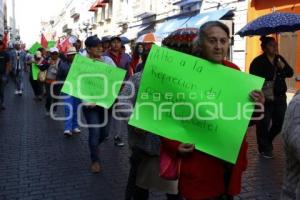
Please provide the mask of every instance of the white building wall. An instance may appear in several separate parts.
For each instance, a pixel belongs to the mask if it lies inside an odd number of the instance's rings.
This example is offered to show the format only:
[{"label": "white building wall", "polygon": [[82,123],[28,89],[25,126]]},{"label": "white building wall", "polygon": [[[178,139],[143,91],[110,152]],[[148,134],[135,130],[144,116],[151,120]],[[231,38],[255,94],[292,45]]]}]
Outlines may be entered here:
[{"label": "white building wall", "polygon": [[[95,20],[94,19],[94,13],[88,11],[91,6],[95,1],[93,0],[72,0],[66,4],[57,14],[56,16],[52,17],[53,18],[48,20],[54,20],[54,23],[51,29],[52,32],[56,32],[56,40],[61,37],[65,36],[68,34],[65,32],[63,32],[63,27],[67,24],[67,28],[72,30],[70,34],[73,35],[77,36],[79,39],[84,40],[87,36],[92,34],[93,33],[92,26]],[[78,13],[80,15],[78,20],[73,20],[75,19],[71,17],[73,12],[74,13]]]},{"label": "white building wall", "polygon": [[[203,12],[212,11],[224,8],[230,8],[234,9],[234,15],[235,15],[233,19],[234,27],[234,34],[239,30],[245,25],[247,24],[247,16],[248,4],[248,0],[222,0],[218,1],[204,0],[200,12]],[[234,37],[234,45],[232,48],[232,61],[240,67],[243,72],[246,68],[245,64],[246,54],[245,56],[246,48],[246,40],[237,35],[233,35]]]},{"label": "white building wall", "polygon": [[97,28],[95,32],[100,36],[117,35],[122,33],[122,24],[127,24],[129,31],[130,27],[137,26],[142,24],[142,19],[140,15],[146,13],[151,14],[156,14],[156,21],[178,13],[179,11],[177,7],[172,4],[178,0],[163,0],[165,1],[159,0],[112,0],[112,13],[109,12],[109,7],[108,5],[102,8],[98,8],[96,16]]},{"label": "white building wall", "polygon": [[[0,34],[3,35],[4,33],[4,1],[2,0],[0,0]],[[2,39],[1,37],[0,39]]]},{"label": "white building wall", "polygon": [[17,33],[16,29],[16,25],[15,10],[15,0],[8,0],[6,1],[7,9],[7,25],[10,29],[10,41],[13,42],[16,40]]}]

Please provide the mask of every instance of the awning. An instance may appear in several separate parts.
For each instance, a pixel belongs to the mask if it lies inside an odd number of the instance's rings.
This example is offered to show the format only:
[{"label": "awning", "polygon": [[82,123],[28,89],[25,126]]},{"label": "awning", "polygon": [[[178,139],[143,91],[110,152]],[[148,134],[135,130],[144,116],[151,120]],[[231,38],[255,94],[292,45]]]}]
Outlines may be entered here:
[{"label": "awning", "polygon": [[157,25],[155,33],[156,34],[162,37],[165,37],[172,32],[180,28],[187,22],[190,17],[190,16],[186,17],[182,17],[168,20],[164,22]]},{"label": "awning", "polygon": [[200,28],[200,26],[206,22],[211,21],[218,20],[222,18],[224,16],[229,12],[233,10],[231,9],[221,9],[223,10],[212,11],[210,12],[200,13],[190,18],[184,25],[184,27],[187,27]]},{"label": "awning", "polygon": [[121,37],[125,37],[129,39],[130,40],[136,39],[137,38],[139,33],[145,29],[146,29],[150,26],[152,25],[141,25],[139,26],[129,27],[127,31],[128,32],[126,32],[119,36]]},{"label": "awning", "polygon": [[192,16],[184,17],[177,18],[168,20],[167,21],[157,25],[155,33],[156,34],[164,38],[172,32],[178,29],[183,28],[189,27],[190,28],[198,28],[204,23],[208,21],[212,21],[221,19],[223,17],[233,9],[229,8],[231,9],[225,9],[214,11],[202,13],[197,14]]},{"label": "awning", "polygon": [[199,3],[199,0],[182,0],[178,1],[172,4],[175,5],[181,6],[190,4]]},{"label": "awning", "polygon": [[148,24],[145,28],[138,32],[137,36],[139,37],[139,36],[149,33],[154,33],[155,29],[155,24],[156,26],[155,21],[154,23]]}]

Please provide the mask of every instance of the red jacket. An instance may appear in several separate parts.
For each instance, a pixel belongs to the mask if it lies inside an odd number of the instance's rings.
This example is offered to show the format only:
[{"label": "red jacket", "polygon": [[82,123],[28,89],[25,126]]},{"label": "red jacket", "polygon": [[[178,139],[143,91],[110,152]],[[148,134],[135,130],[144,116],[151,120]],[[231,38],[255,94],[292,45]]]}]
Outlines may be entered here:
[{"label": "red jacket", "polygon": [[136,67],[138,64],[140,59],[139,56],[135,56],[135,54],[132,58],[129,69],[129,75],[131,76],[135,73]]},{"label": "red jacket", "polygon": [[[179,188],[180,192],[186,199],[197,200],[205,199],[210,198],[217,197],[223,194],[227,194],[233,196],[239,194],[241,190],[241,184],[242,172],[246,170],[247,164],[247,152],[248,144],[244,138],[239,154],[236,164],[232,165],[224,161],[209,155],[196,150],[192,153],[188,155],[181,158],[181,164],[179,182]],[[162,138],[162,145],[171,157],[178,158],[177,150],[180,142],[175,141],[164,138]],[[229,184],[225,184],[224,177],[225,167],[230,169],[231,175],[229,180]],[[234,64],[228,61],[224,61],[223,64],[229,67],[239,70],[239,68]]]}]

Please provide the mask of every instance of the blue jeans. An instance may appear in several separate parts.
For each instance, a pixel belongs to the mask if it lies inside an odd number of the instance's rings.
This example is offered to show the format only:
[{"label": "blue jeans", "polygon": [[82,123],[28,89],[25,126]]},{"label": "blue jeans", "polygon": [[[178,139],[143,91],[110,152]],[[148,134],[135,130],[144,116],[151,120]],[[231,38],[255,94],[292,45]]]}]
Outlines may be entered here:
[{"label": "blue jeans", "polygon": [[[88,141],[89,145],[91,160],[93,162],[99,161],[98,150],[98,148],[100,144],[107,136],[106,125],[105,126],[99,127],[88,127],[89,133],[89,137]],[[102,124],[105,120],[105,112],[107,112],[104,108],[97,106],[91,108],[89,107],[85,107],[84,105],[83,109],[83,113],[85,117],[87,125],[97,125]]]},{"label": "blue jeans", "polygon": [[[78,127],[78,118],[77,111],[78,107],[81,102],[81,100],[75,97],[63,94],[64,95],[65,95],[64,103],[68,105],[65,105],[64,107],[65,113],[65,117],[67,118],[65,121],[65,126],[64,130],[67,131],[67,130],[71,131]],[[69,115],[72,114],[71,116]]]},{"label": "blue jeans", "polygon": [[23,90],[23,72],[24,74],[23,70],[15,70],[15,78],[16,90]]}]

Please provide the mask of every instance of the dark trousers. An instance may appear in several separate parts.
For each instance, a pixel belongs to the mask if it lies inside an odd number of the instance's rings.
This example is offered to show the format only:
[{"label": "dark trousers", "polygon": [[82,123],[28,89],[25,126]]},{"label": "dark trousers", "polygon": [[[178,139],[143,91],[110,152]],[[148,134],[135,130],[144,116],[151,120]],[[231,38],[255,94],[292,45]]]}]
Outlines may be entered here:
[{"label": "dark trousers", "polygon": [[125,200],[130,200],[132,199],[135,192],[136,184],[135,185],[136,181],[137,173],[139,164],[140,164],[143,158],[142,153],[139,149],[135,148],[136,149],[132,149],[132,152],[129,160],[130,164],[130,168],[128,178],[126,189],[125,198]]},{"label": "dark trousers", "polygon": [[85,117],[87,125],[89,125],[88,129],[89,131],[89,137],[88,142],[90,151],[91,161],[95,162],[99,161],[98,150],[100,143],[106,138],[108,133],[107,134],[106,125],[102,126],[105,121],[105,117],[107,117],[107,114],[105,115],[106,110],[103,108],[98,106],[92,107],[88,107],[84,106],[83,109],[83,113]]},{"label": "dark trousers", "polygon": [[[49,112],[52,104],[57,102],[58,100],[54,95],[58,96],[59,94],[59,93],[56,88],[55,85],[52,90],[51,92],[51,85],[50,83],[46,83],[45,85],[46,91],[46,102],[45,107],[47,112]],[[57,106],[56,105],[53,109],[54,113],[57,109]]]},{"label": "dark trousers", "polygon": [[42,90],[41,83],[37,80],[33,80],[32,74],[30,74],[29,77],[29,81],[31,85],[35,96],[37,97],[41,95],[42,95]]},{"label": "dark trousers", "polygon": [[[125,200],[148,200],[149,196],[149,191],[146,189],[141,188],[137,186],[136,185],[137,172],[140,164],[142,161],[144,152],[138,149],[139,148],[134,148],[133,150],[132,148],[132,153],[130,157],[130,169],[127,183],[125,196]],[[182,198],[178,195],[166,194],[167,198],[167,200],[182,200]]]},{"label": "dark trousers", "polygon": [[287,108],[286,97],[282,97],[278,98],[274,98],[276,99],[273,101],[266,101],[265,103],[265,107],[264,118],[260,121],[258,122],[256,130],[257,139],[258,147],[259,152],[269,152],[273,150],[273,148],[272,143],[274,139],[281,131],[284,119],[285,112]]}]

